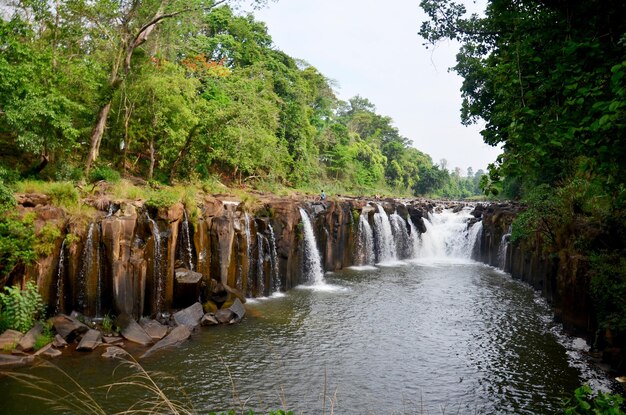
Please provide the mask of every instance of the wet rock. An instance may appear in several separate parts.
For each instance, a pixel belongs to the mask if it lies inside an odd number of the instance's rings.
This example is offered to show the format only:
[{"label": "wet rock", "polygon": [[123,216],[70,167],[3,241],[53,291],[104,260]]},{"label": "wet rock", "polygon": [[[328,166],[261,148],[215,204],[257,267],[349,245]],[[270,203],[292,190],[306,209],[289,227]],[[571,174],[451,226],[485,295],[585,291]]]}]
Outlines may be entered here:
[{"label": "wet rock", "polygon": [[0,350],[7,350],[15,348],[20,341],[24,334],[18,331],[9,329],[0,335]]},{"label": "wet rock", "polygon": [[133,342],[144,345],[152,344],[153,340],[146,332],[136,321],[126,314],[123,314],[118,317],[117,322],[117,326],[121,328],[121,335],[126,339]]},{"label": "wet rock", "polygon": [[236,322],[238,322],[242,320],[245,315],[245,308],[239,299],[237,297],[234,302],[229,308],[236,316]]},{"label": "wet rock", "polygon": [[68,344],[63,337],[58,334],[56,334],[54,339],[52,345],[57,348],[67,347]]},{"label": "wet rock", "polygon": [[125,350],[119,347],[115,346],[110,346],[112,347],[107,347],[106,351],[102,354],[102,357],[111,358],[118,358],[124,356],[128,354]]},{"label": "wet rock", "polygon": [[35,344],[37,337],[41,335],[43,331],[43,326],[38,321],[20,340],[16,347],[18,350],[22,351],[27,352],[32,350]]},{"label": "wet rock", "polygon": [[161,339],[167,335],[168,328],[164,325],[155,320],[147,318],[142,318],[139,323],[146,332],[152,339],[157,340]]},{"label": "wet rock", "polygon": [[102,334],[97,330],[90,329],[83,337],[75,350],[79,351],[92,351],[102,343]]},{"label": "wet rock", "polygon": [[114,345],[118,345],[118,346],[123,344],[123,338],[118,336],[103,336],[103,341],[105,344]]},{"label": "wet rock", "polygon": [[22,366],[30,364],[35,360],[35,356],[31,355],[23,356],[18,356],[10,354],[0,354],[0,367],[5,367]]},{"label": "wet rock", "polygon": [[48,205],[50,202],[50,198],[48,195],[35,193],[28,193],[24,194],[17,194],[15,197],[17,203],[25,207],[34,207],[42,205]]},{"label": "wet rock", "polygon": [[198,302],[187,308],[179,311],[174,314],[173,317],[175,321],[179,326],[182,325],[188,326],[192,329],[198,325],[199,325],[204,313],[202,305]]},{"label": "wet rock", "polygon": [[207,313],[201,318],[200,324],[203,326],[219,325],[219,321],[217,320],[213,314]]},{"label": "wet rock", "polygon": [[221,324],[230,324],[230,323],[235,321],[236,317],[236,314],[231,310],[227,308],[228,309],[222,309],[218,310],[215,314],[215,319]]},{"label": "wet rock", "polygon": [[41,356],[53,358],[57,357],[62,355],[62,352],[52,347],[54,345],[51,343],[38,350],[34,355],[35,356]]},{"label": "wet rock", "polygon": [[73,340],[77,335],[85,333],[89,330],[89,327],[77,320],[76,318],[61,314],[53,317],[53,325],[56,331],[61,337],[67,341]]},{"label": "wet rock", "polygon": [[177,268],[175,271],[175,283],[174,287],[175,297],[175,304],[179,307],[186,307],[199,300],[201,290],[202,274],[183,268]]},{"label": "wet rock", "polygon": [[144,358],[152,354],[157,351],[162,349],[176,346],[187,340],[191,335],[191,330],[188,326],[184,325],[179,325],[172,330],[169,335],[164,338],[158,342],[142,355],[140,358]]}]

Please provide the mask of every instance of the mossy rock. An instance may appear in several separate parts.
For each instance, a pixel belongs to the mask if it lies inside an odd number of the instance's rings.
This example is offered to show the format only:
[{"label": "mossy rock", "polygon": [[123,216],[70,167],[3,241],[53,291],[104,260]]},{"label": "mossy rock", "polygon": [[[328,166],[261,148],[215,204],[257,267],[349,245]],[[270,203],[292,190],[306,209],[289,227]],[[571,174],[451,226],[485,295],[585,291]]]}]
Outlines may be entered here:
[{"label": "mossy rock", "polygon": [[218,310],[218,306],[212,301],[211,300],[207,300],[203,305],[203,309],[205,313],[213,313],[213,314]]}]

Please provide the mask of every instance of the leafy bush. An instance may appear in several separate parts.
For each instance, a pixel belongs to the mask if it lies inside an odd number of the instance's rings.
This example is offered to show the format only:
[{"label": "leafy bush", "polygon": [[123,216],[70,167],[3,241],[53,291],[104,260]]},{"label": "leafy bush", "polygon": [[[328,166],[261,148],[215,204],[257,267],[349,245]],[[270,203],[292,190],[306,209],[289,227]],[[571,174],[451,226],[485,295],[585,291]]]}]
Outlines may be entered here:
[{"label": "leafy bush", "polygon": [[8,168],[4,166],[0,165],[0,183],[8,184],[12,184],[19,180],[20,176],[18,171],[14,169]]},{"label": "leafy bush", "polygon": [[68,182],[55,182],[50,184],[46,192],[51,198],[53,203],[58,206],[65,207],[69,207],[78,204],[79,198],[80,196],[78,191],[72,183]]},{"label": "leafy bush", "polygon": [[8,286],[4,288],[7,293],[0,293],[0,302],[1,306],[0,319],[7,328],[17,330],[24,333],[32,328],[37,318],[43,316],[45,310],[42,297],[39,293],[35,284],[29,281],[26,285],[26,290],[21,290],[19,286]]},{"label": "leafy bush", "polygon": [[151,207],[160,208],[166,208],[172,206],[180,200],[180,195],[173,189],[158,189],[150,192],[148,199],[146,201],[146,205]]},{"label": "leafy bush", "polygon": [[573,399],[569,399],[565,403],[564,415],[626,415],[622,408],[624,400],[621,396],[616,394],[602,393],[594,394],[589,385],[584,385],[575,390]]},{"label": "leafy bush", "polygon": [[16,206],[16,201],[11,190],[0,181],[0,214],[1,214],[12,209]]},{"label": "leafy bush", "polygon": [[37,239],[34,246],[35,251],[37,255],[44,256],[48,256],[52,254],[56,245],[57,240],[61,239],[61,231],[56,225],[51,223],[47,223],[37,234]]},{"label": "leafy bush", "polygon": [[94,183],[103,180],[110,183],[116,183],[120,181],[121,177],[119,172],[109,167],[105,166],[95,167],[90,173],[89,176],[89,182]]},{"label": "leafy bush", "polygon": [[62,162],[64,163],[57,163],[54,167],[53,178],[57,181],[73,181],[75,182],[81,180],[83,177],[83,169],[79,167],[74,166],[68,163]]},{"label": "leafy bush", "polygon": [[609,328],[616,334],[622,334],[626,333],[626,258],[622,255],[616,252],[611,253],[604,252],[600,253],[593,253],[590,258],[590,268],[591,280],[590,289],[595,308],[595,310],[600,327],[605,329]]},{"label": "leafy bush", "polygon": [[34,217],[31,215],[26,216],[22,219],[14,215],[8,215],[0,218],[0,278],[9,275],[19,263],[26,265],[30,263],[36,259],[36,254],[33,247],[35,244],[35,237],[33,221]]}]

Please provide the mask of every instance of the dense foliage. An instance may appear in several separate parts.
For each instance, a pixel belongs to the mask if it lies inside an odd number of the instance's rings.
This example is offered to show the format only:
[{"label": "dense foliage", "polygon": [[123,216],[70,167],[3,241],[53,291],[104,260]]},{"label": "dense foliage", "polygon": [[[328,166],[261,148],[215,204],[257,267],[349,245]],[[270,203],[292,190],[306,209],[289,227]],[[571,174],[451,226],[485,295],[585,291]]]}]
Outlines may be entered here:
[{"label": "dense foliage", "polygon": [[455,69],[463,78],[462,121],[468,124],[482,119],[486,123],[482,133],[486,144],[502,145],[503,153],[489,168],[489,175],[484,177],[482,185],[490,193],[523,200],[529,209],[514,223],[512,240],[537,244],[547,255],[563,252],[587,259],[592,279],[590,289],[595,305],[599,328],[608,329],[621,336],[626,335],[626,298],[623,294],[626,281],[623,259],[626,255],[626,48],[626,3],[620,0],[560,1],[546,0],[488,1],[485,16],[467,15],[465,5],[448,0],[422,0],[421,6],[431,19],[422,24],[420,34],[430,43],[452,38],[462,44]]},{"label": "dense foliage", "polygon": [[5,293],[0,293],[0,331],[7,329],[13,329],[25,333],[34,325],[37,318],[44,317],[44,307],[42,298],[37,289],[36,285],[29,281],[23,291],[19,286],[8,286],[4,287]]},{"label": "dense foliage", "polygon": [[331,83],[317,69],[274,48],[265,24],[250,16],[232,12],[236,1],[175,1],[113,2],[98,0],[91,2],[17,0],[8,7],[0,24],[0,166],[15,166],[21,176],[70,181],[82,179],[116,181],[121,176],[133,176],[164,183],[218,179],[224,182],[253,186],[271,183],[307,189],[333,188],[356,193],[437,194],[450,197],[467,197],[478,193],[474,176],[466,178],[433,164],[429,156],[412,147],[410,140],[400,134],[392,119],[376,113],[374,105],[360,96],[343,103],[334,94]]}]

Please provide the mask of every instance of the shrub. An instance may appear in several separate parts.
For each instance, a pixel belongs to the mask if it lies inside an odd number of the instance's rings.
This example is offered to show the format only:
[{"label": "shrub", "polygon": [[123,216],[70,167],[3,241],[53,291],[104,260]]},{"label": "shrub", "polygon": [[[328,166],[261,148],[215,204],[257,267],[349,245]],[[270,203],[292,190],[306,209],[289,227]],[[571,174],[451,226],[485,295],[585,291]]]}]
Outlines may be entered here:
[{"label": "shrub", "polygon": [[1,214],[12,209],[16,206],[16,201],[11,190],[0,181],[0,214]]},{"label": "shrub", "polygon": [[626,415],[622,408],[624,400],[621,396],[616,394],[602,393],[594,394],[589,385],[584,385],[575,390],[573,399],[569,399],[565,403],[564,415]]},{"label": "shrub", "polygon": [[25,290],[21,290],[19,286],[8,286],[4,288],[7,293],[0,293],[0,302],[1,306],[0,317],[4,324],[7,328],[25,332],[32,328],[37,318],[43,316],[45,310],[42,298],[37,289],[36,285],[29,281],[26,285]]},{"label": "shrub", "polygon": [[54,182],[49,184],[49,186],[46,192],[51,198],[53,203],[58,206],[63,207],[69,207],[77,205],[80,197],[78,191],[72,183],[68,182]]},{"label": "shrub", "polygon": [[57,240],[61,239],[61,231],[55,224],[51,223],[47,223],[37,234],[37,239],[34,246],[35,251],[37,255],[42,256],[48,256],[52,254],[56,245]]},{"label": "shrub", "polygon": [[33,247],[35,244],[35,237],[33,221],[34,217],[31,215],[26,216],[22,219],[14,215],[8,215],[0,218],[0,278],[9,275],[19,263],[27,265],[36,259],[36,254]]},{"label": "shrub", "polygon": [[120,173],[118,171],[106,166],[95,167],[90,173],[89,176],[89,182],[94,183],[103,180],[110,183],[116,183],[120,181],[121,177]]}]

